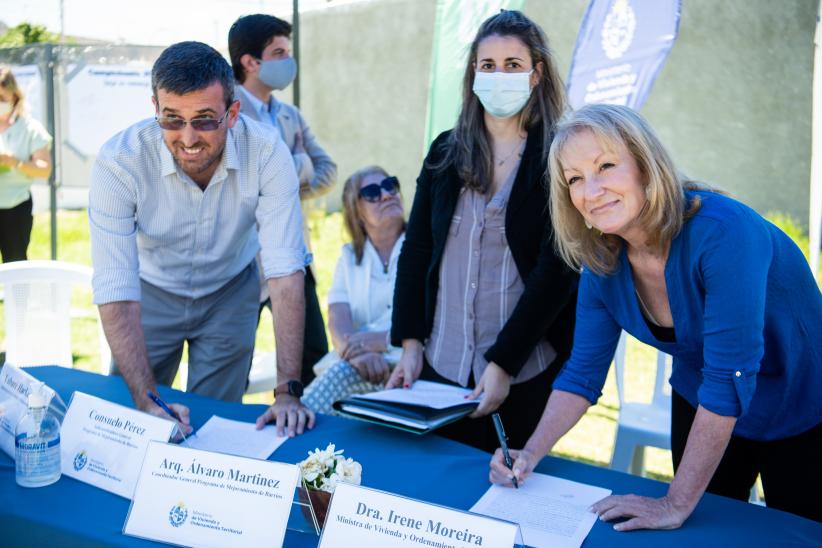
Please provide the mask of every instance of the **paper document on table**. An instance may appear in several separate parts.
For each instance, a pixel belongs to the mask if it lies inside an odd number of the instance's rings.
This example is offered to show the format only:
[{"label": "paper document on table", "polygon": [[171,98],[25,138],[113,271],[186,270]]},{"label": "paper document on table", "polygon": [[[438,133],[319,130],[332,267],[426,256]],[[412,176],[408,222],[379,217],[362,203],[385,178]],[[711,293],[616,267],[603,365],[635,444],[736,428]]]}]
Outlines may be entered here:
[{"label": "paper document on table", "polygon": [[596,514],[587,510],[591,505],[610,494],[610,490],[537,473],[529,476],[517,489],[493,485],[488,490],[469,511],[518,523],[521,528],[524,544],[536,548],[548,547],[571,548],[579,548],[596,521]]},{"label": "paper document on table", "polygon": [[443,409],[466,404],[465,396],[471,393],[471,390],[457,386],[421,380],[417,380],[410,389],[398,388],[354,396],[350,399],[362,399],[400,403],[424,406],[436,409]]},{"label": "paper document on table", "polygon": [[288,436],[278,437],[276,433],[276,426],[269,425],[258,431],[254,423],[231,420],[214,415],[197,431],[195,436],[189,436],[186,442],[179,445],[192,448],[260,459],[266,459],[281,445],[287,440]]}]

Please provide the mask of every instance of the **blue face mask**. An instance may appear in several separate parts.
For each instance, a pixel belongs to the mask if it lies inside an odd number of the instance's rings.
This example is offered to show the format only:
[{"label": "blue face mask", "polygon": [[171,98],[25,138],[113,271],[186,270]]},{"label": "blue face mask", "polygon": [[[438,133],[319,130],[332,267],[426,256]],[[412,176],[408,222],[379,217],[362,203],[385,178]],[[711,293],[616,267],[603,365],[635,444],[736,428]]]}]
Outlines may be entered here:
[{"label": "blue face mask", "polygon": [[475,75],[472,89],[488,113],[499,118],[508,118],[520,112],[527,103],[531,93],[530,82],[530,76],[533,71],[516,73],[492,72],[478,72]]},{"label": "blue face mask", "polygon": [[272,89],[281,90],[286,88],[295,78],[297,71],[297,65],[293,57],[289,57],[281,60],[272,60],[260,61],[260,68],[258,76],[261,82]]}]

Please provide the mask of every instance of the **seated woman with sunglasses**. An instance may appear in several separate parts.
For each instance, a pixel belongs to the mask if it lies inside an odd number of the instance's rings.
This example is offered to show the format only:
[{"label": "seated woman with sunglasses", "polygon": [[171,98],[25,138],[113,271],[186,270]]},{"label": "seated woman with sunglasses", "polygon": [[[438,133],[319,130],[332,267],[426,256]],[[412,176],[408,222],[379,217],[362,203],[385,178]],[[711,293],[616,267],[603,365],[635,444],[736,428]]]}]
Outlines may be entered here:
[{"label": "seated woman with sunglasses", "polygon": [[302,402],[316,412],[331,414],[333,402],[355,394],[361,394],[381,389],[399,357],[399,348],[390,347],[388,336],[391,321],[392,303],[399,254],[404,238],[403,206],[397,178],[389,176],[383,168],[369,165],[350,176],[344,185],[342,201],[345,227],[353,242],[343,246],[329,294],[329,324],[334,350],[324,357],[314,368],[317,377],[305,390]]}]

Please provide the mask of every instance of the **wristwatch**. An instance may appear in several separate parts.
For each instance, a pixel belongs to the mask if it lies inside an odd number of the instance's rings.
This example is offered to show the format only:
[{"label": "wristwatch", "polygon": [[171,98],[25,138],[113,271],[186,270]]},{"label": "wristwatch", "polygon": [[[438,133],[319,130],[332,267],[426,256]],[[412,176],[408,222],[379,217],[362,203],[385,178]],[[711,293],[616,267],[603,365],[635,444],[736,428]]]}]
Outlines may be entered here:
[{"label": "wristwatch", "polygon": [[280,394],[288,394],[298,398],[302,397],[304,390],[304,385],[300,381],[296,380],[291,380],[277,386],[275,390],[275,395]]}]

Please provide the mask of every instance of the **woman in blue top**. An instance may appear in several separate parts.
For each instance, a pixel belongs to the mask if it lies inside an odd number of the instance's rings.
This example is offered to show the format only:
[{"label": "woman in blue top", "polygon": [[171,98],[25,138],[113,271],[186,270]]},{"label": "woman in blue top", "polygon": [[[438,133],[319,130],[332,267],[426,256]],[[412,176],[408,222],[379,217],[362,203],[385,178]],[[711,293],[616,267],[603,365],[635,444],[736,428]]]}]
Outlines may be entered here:
[{"label": "woman in blue top", "polygon": [[24,97],[9,67],[0,66],[0,252],[3,262],[25,260],[32,227],[32,201],[29,189],[34,179],[49,177],[51,170],[50,147],[52,139],[41,124],[26,114]]},{"label": "woman in blue top", "polygon": [[498,450],[491,463],[491,481],[509,485],[512,474],[522,480],[599,397],[621,330],[673,356],[672,448],[675,476],[665,497],[609,496],[591,508],[603,519],[629,518],[614,529],[677,528],[687,519],[705,490],[745,500],[757,474],[761,474],[767,505],[822,521],[822,397],[822,297],[802,253],[785,234],[740,202],[683,179],[648,124],[629,108],[608,105],[589,105],[570,115],[558,127],[549,158],[551,212],[557,246],[565,261],[582,271],[577,310],[577,323],[572,355],[557,378],[538,427],[508,471]]}]

